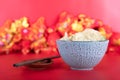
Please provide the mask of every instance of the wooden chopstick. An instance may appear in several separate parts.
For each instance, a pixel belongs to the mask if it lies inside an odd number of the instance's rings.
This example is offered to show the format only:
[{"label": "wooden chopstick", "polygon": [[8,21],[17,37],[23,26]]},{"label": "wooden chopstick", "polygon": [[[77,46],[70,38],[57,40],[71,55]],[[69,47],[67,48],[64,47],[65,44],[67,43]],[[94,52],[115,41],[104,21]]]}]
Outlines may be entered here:
[{"label": "wooden chopstick", "polygon": [[59,54],[58,56],[55,56],[43,58],[40,59],[28,60],[17,63],[13,64],[14,67],[18,67],[26,65],[37,62],[45,60],[50,59],[60,58]]}]

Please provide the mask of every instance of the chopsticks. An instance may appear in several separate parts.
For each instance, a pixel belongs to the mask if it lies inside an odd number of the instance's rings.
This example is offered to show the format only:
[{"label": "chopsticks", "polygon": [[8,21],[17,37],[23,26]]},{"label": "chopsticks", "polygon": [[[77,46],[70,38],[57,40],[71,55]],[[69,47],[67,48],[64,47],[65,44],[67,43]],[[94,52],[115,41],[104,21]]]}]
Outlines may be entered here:
[{"label": "chopsticks", "polygon": [[42,61],[50,59],[60,58],[59,54],[58,56],[47,57],[45,58],[38,59],[28,60],[17,63],[13,64],[13,67],[18,67],[26,65],[33,63]]}]

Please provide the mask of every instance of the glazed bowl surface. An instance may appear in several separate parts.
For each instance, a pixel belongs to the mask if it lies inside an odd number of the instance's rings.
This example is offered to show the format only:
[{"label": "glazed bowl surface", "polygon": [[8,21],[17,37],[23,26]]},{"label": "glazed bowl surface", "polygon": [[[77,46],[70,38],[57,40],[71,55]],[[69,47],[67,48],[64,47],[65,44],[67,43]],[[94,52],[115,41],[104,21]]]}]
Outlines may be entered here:
[{"label": "glazed bowl surface", "polygon": [[72,68],[70,69],[81,70],[92,70],[96,65],[100,63],[100,62],[104,56],[107,50],[108,45],[109,41],[110,40],[98,41],[69,41],[61,40],[57,40],[56,42],[58,50],[60,55],[64,61],[66,63]]}]

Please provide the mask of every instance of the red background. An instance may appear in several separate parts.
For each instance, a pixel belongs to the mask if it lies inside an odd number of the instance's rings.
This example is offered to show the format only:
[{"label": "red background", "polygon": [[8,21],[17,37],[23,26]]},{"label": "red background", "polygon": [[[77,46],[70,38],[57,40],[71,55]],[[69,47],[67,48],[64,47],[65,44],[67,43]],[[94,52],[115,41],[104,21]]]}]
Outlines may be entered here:
[{"label": "red background", "polygon": [[104,23],[112,27],[114,31],[120,32],[119,26],[120,16],[119,17],[120,11],[119,0],[87,0],[0,0],[0,26],[4,23],[6,19],[16,19],[20,18],[24,16],[28,17],[31,22],[35,21],[37,19],[41,16],[44,16],[46,18],[47,24],[47,25],[51,26],[55,21],[59,13],[63,11],[67,11],[75,15],[77,15],[79,13],[84,13],[94,18],[103,20]]},{"label": "red background", "polygon": [[[56,20],[56,19],[60,12],[65,11],[67,11],[75,15],[76,15],[79,13],[84,13],[92,17],[103,20],[104,23],[110,25],[113,29],[115,31],[120,32],[119,22],[120,20],[120,15],[119,17],[120,11],[120,7],[119,5],[120,1],[118,0],[0,0],[0,26],[8,19],[16,19],[20,18],[24,16],[28,17],[31,22],[35,21],[37,19],[41,16],[43,16],[46,18],[47,24],[47,25],[51,26]],[[105,56],[102,62],[92,71],[84,71],[86,72],[80,71],[74,71],[70,70],[68,66],[65,66],[65,64],[61,59],[56,60],[56,61],[52,66],[50,69],[42,71],[37,71],[31,70],[24,68],[15,68],[11,65],[25,59],[40,58],[41,56],[40,54],[40,56],[33,54],[27,55],[15,54],[11,54],[9,55],[2,55],[1,59],[0,60],[1,65],[0,63],[1,68],[0,73],[0,79],[3,80],[49,80],[47,79],[56,80],[75,80],[79,79],[86,80],[120,80],[119,73],[120,75],[120,56],[110,56],[109,54]]]}]

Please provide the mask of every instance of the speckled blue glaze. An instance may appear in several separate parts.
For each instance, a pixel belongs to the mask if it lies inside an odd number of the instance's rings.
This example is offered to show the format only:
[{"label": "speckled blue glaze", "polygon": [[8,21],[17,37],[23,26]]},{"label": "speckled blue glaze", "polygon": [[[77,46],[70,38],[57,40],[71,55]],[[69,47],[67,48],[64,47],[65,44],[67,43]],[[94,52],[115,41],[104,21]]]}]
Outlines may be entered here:
[{"label": "speckled blue glaze", "polygon": [[106,51],[108,46],[109,40],[101,41],[70,41],[58,40],[56,41],[58,49],[58,50],[62,58],[71,68],[71,69],[84,70],[92,70],[102,59]]}]

